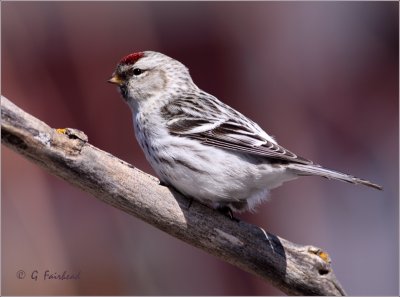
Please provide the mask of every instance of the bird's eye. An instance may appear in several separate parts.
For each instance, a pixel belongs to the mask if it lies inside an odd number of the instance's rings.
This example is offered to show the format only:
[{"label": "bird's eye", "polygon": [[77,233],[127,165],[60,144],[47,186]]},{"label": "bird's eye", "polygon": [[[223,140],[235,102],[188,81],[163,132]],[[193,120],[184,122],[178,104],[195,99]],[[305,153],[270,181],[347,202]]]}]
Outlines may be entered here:
[{"label": "bird's eye", "polygon": [[133,74],[136,76],[137,76],[143,73],[143,70],[138,68],[134,68],[133,70]]}]

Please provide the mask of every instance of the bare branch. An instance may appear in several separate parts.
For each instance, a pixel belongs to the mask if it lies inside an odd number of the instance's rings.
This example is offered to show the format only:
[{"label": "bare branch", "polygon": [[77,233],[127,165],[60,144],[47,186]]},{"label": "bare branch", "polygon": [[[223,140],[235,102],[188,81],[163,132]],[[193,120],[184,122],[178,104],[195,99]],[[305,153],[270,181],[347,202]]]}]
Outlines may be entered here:
[{"label": "bare branch", "polygon": [[7,99],[2,97],[1,109],[2,121],[1,127],[3,144],[56,175],[90,193],[98,199],[138,218],[166,232],[171,235],[264,279],[289,295],[345,295],[331,268],[329,256],[318,248],[311,246],[301,246],[269,233],[258,227],[244,222],[236,222],[215,211],[195,202],[189,207],[189,201],[174,191],[160,185],[158,179],[146,174],[127,163],[89,144],[87,137],[83,132],[73,129],[53,129],[41,121],[22,110]]}]

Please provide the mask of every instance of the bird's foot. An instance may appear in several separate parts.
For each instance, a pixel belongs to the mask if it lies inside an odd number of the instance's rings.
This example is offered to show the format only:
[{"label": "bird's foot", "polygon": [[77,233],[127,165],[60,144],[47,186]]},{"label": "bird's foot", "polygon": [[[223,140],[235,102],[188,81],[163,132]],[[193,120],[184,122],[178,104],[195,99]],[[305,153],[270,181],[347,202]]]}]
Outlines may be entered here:
[{"label": "bird's foot", "polygon": [[234,217],[232,210],[227,206],[220,206],[222,207],[218,207],[217,210],[221,213],[226,216],[233,221],[240,222],[240,220],[238,218]]},{"label": "bird's foot", "polygon": [[159,184],[160,186],[169,187],[169,185],[163,181],[161,180],[159,180]]},{"label": "bird's foot", "polygon": [[187,209],[188,208],[189,210],[192,204],[194,199],[190,197],[186,198],[190,201],[189,202]]}]

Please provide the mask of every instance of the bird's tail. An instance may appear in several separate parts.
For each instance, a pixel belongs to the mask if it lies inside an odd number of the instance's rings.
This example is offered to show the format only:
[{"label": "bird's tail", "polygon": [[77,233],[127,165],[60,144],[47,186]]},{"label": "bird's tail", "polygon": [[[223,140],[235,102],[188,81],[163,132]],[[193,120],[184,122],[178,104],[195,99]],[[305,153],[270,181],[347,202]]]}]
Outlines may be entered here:
[{"label": "bird's tail", "polygon": [[297,164],[293,163],[288,165],[288,169],[293,171],[299,175],[311,175],[324,177],[328,179],[333,179],[342,181],[354,184],[360,184],[374,188],[380,190],[384,188],[377,184],[375,184],[369,181],[346,174],[332,170],[326,169],[318,165],[313,165]]}]

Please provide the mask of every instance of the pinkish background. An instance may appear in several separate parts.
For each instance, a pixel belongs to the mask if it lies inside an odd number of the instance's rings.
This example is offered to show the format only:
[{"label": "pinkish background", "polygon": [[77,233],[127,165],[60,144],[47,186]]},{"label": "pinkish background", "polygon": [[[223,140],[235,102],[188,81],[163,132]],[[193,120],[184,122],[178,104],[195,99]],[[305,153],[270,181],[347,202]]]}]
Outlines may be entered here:
[{"label": "pinkish background", "polygon": [[[302,178],[273,191],[271,201],[262,205],[255,214],[245,214],[241,218],[294,242],[319,246],[329,252],[337,276],[349,295],[398,295],[398,166],[399,162],[398,95],[398,2],[306,2],[300,3],[278,2],[177,2],[173,3],[149,2],[41,2],[33,3],[3,2],[1,6],[2,94],[27,111],[56,128],[73,127],[84,131],[92,144],[113,154],[147,172],[153,173],[134,139],[130,112],[114,87],[106,83],[119,59],[132,51],[156,50],[176,58],[188,66],[196,83],[257,122],[289,149],[320,164],[374,181],[384,186],[383,192],[318,178]],[[11,295],[277,295],[283,294],[255,277],[217,259],[93,198],[88,194],[51,175],[2,145],[2,294]],[[81,273],[78,281],[33,281],[30,274],[36,269],[41,277],[47,271]],[[26,279],[17,279],[18,270],[26,271]]]}]

